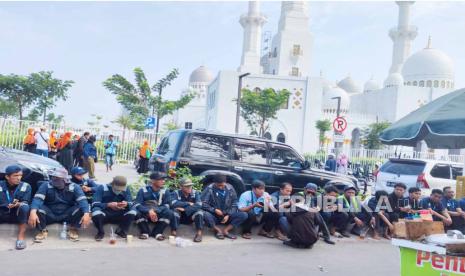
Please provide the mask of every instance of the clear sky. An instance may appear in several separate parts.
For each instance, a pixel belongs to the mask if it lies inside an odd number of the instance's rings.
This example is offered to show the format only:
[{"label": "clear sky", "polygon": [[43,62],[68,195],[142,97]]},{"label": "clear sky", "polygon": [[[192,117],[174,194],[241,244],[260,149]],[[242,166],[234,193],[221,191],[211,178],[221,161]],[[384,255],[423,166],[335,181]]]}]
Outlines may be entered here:
[{"label": "clear sky", "polygon": [[[200,65],[208,66],[214,73],[222,69],[236,69],[240,62],[242,42],[242,28],[238,22],[239,16],[247,11],[247,2],[0,2],[0,74],[25,74],[42,70],[53,70],[57,78],[74,80],[75,84],[70,91],[68,100],[54,109],[55,113],[65,115],[66,122],[84,126],[93,112],[104,116],[104,122],[114,120],[121,110],[114,97],[102,87],[102,82],[113,74],[119,73],[133,80],[132,69],[138,66],[142,67],[152,82],[162,77],[174,67],[179,68],[180,76],[165,92],[168,97],[176,98],[187,85],[189,74]],[[314,37],[312,75],[319,75],[321,70],[327,79],[340,80],[349,74],[361,85],[372,76],[381,83],[386,78],[392,56],[392,43],[387,34],[389,29],[396,25],[398,9],[394,2],[311,2],[309,6],[311,20],[309,26]],[[456,88],[465,87],[465,18],[465,2],[415,2],[411,12],[411,23],[420,29],[412,48],[413,52],[425,47],[428,35],[432,35],[433,47],[443,50],[455,61]],[[263,31],[276,32],[280,11],[280,3],[262,1],[262,11],[269,19]]]}]

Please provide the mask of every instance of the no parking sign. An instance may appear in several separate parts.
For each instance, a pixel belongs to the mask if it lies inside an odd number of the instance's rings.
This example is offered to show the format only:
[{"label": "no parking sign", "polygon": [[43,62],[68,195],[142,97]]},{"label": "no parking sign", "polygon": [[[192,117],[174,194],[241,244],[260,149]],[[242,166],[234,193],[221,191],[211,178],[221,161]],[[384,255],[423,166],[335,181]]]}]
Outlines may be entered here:
[{"label": "no parking sign", "polygon": [[333,128],[336,132],[340,132],[342,133],[347,127],[347,122],[345,118],[343,117],[337,117],[333,122]]}]

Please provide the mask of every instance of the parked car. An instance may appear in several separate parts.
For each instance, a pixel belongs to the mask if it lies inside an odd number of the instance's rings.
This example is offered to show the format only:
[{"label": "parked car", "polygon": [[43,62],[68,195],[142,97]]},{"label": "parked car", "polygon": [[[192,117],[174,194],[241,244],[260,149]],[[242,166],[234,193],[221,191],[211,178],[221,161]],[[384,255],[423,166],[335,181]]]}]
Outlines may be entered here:
[{"label": "parked car", "polygon": [[312,169],[307,161],[291,147],[285,144],[255,137],[227,134],[201,130],[184,130],[170,131],[161,141],[156,152],[151,158],[149,165],[150,170],[168,173],[173,169],[184,166],[189,167],[193,175],[205,176],[203,184],[209,184],[213,174],[225,174],[238,193],[250,189],[250,185],[254,179],[259,179],[265,182],[269,192],[277,190],[282,182],[291,182],[297,191],[302,190],[307,182],[312,182],[322,187],[327,184],[335,184],[340,190],[349,185],[354,185],[358,190],[357,181],[354,177],[325,171],[320,169]]},{"label": "parked car", "polygon": [[8,148],[0,147],[0,179],[4,179],[4,175],[6,167],[10,165],[16,164],[20,165],[23,169],[23,181],[24,181],[30,184],[34,193],[38,187],[36,185],[38,181],[44,180],[48,178],[47,172],[59,168],[63,168],[61,164],[54,160],[49,158],[44,157],[31,153],[23,151]]},{"label": "parked car", "polygon": [[456,176],[462,176],[463,164],[437,160],[409,159],[400,159],[392,158],[382,165],[377,176],[377,180],[375,186],[375,190],[385,190],[388,192],[392,192],[394,185],[399,182],[404,183],[407,187],[407,189],[411,187],[418,187],[422,189],[422,193],[424,196],[429,195],[432,189],[442,189],[446,186],[451,186],[455,190],[456,182]]}]

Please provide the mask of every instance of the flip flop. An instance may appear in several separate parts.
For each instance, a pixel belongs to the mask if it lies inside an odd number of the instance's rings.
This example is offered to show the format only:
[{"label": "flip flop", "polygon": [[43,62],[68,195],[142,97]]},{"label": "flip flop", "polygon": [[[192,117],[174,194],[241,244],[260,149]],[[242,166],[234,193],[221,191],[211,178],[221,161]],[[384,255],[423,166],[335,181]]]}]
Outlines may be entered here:
[{"label": "flip flop", "polygon": [[249,233],[244,233],[243,235],[242,233],[242,238],[247,239],[251,239],[252,237],[253,236]]},{"label": "flip flop", "polygon": [[193,240],[195,242],[201,242],[202,240],[202,236],[197,234],[196,234]]},{"label": "flip flop", "polygon": [[14,247],[18,250],[21,250],[26,248],[27,246],[25,241],[23,240],[17,240],[16,242],[16,246]]},{"label": "flip flop", "polygon": [[155,237],[156,240],[161,241],[165,240],[165,236],[162,234],[157,234]]},{"label": "flip flop", "polygon": [[215,235],[216,238],[222,240],[226,237],[221,233],[217,232]]},{"label": "flip flop", "polygon": [[224,235],[225,238],[226,236],[226,238],[234,240],[237,239],[237,236],[236,236],[232,234],[228,233]]},{"label": "flip flop", "polygon": [[140,234],[139,237],[139,239],[144,240],[148,239],[149,237],[149,235],[145,233],[144,234]]}]

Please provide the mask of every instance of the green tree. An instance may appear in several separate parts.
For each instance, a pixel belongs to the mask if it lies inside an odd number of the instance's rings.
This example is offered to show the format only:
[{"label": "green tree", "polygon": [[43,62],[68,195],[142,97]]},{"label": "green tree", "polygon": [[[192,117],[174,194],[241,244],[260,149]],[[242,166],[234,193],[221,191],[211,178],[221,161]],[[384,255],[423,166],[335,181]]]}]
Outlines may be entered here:
[{"label": "green tree", "polygon": [[368,127],[362,130],[362,142],[365,146],[366,148],[371,149],[381,149],[383,145],[379,139],[379,136],[381,132],[390,126],[390,123],[385,121],[386,122],[378,122],[370,124]]},{"label": "green tree", "polygon": [[315,127],[319,130],[319,136],[320,148],[323,147],[325,139],[325,133],[331,129],[331,121],[327,119],[323,120],[320,120],[316,121]]},{"label": "green tree", "polygon": [[101,122],[103,118],[103,116],[96,114],[91,114],[91,116],[93,119],[92,121],[88,121],[87,124],[91,127],[99,128],[101,124]]},{"label": "green tree", "polygon": [[53,77],[53,71],[42,71],[37,73],[33,73],[29,76],[29,80],[31,84],[37,91],[37,97],[35,103],[35,109],[42,115],[43,123],[45,123],[47,116],[47,111],[54,107],[58,100],[67,100],[67,92],[70,87],[75,83],[70,80],[61,80]]},{"label": "green tree", "polygon": [[0,117],[6,118],[9,117],[14,117],[18,115],[18,110],[16,105],[6,100],[0,98]]},{"label": "green tree", "polygon": [[9,75],[0,75],[0,97],[2,98],[11,104],[14,104],[19,116],[19,120],[23,120],[25,116],[24,115],[25,110],[31,106],[36,100],[38,96],[38,89],[31,83],[29,77],[11,74]]},{"label": "green tree", "polygon": [[157,119],[155,140],[157,141],[159,128],[159,123],[162,118],[185,106],[193,99],[193,95],[189,94],[184,95],[178,100],[163,100],[162,95],[163,90],[172,83],[172,81],[178,77],[179,73],[177,69],[173,69],[168,75],[158,81],[152,86],[150,86],[145,74],[141,68],[134,68],[135,81],[135,85],[120,75],[116,74],[104,81],[103,84],[108,90],[116,96],[117,100],[129,113],[137,122],[138,126],[143,127],[145,124],[145,119],[150,115],[155,116]]},{"label": "green tree", "polygon": [[113,122],[119,125],[123,128],[122,139],[122,143],[126,142],[125,141],[126,130],[130,130],[135,127],[134,126],[135,123],[130,115],[126,114],[121,114],[121,115],[117,117],[117,119]]},{"label": "green tree", "polygon": [[278,111],[288,100],[290,93],[284,89],[276,92],[273,88],[268,88],[257,92],[246,89],[242,89],[242,95],[240,104],[241,110],[241,115],[245,120],[251,130],[257,132],[260,137],[263,137],[269,126],[269,119],[276,119],[276,115]]},{"label": "green tree", "polygon": [[56,125],[60,125],[60,124],[64,123],[64,116],[62,115],[57,115],[53,113],[48,113],[46,119],[46,121],[52,124]]}]

